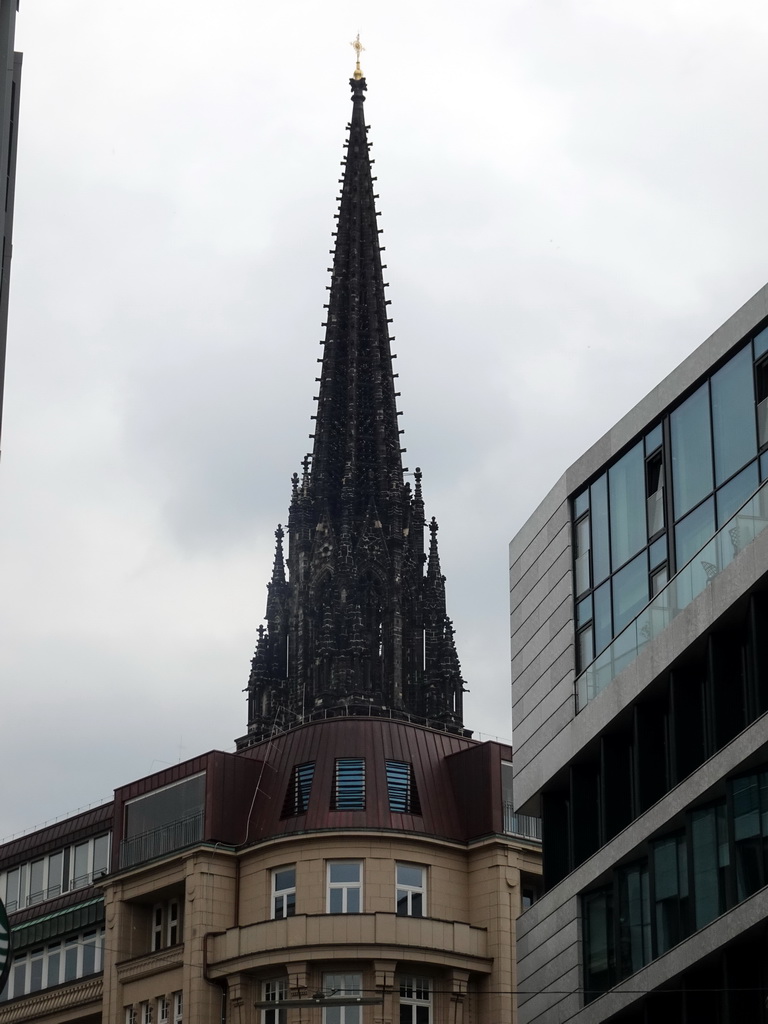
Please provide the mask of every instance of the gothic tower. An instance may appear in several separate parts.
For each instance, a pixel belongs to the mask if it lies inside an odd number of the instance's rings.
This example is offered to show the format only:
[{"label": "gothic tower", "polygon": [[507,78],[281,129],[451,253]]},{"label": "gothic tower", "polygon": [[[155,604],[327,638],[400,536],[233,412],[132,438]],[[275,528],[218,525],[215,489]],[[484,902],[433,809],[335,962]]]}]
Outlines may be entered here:
[{"label": "gothic tower", "polygon": [[358,66],[351,81],[352,109],[339,202],[321,374],[319,378],[313,452],[304,459],[302,475],[294,474],[288,522],[288,555],[284,558],[284,530],[278,526],[273,574],[268,586],[266,628],[261,625],[248,686],[248,734],[237,742],[240,749],[301,722],[330,715],[392,716],[463,734],[462,705],[463,683],[450,620],[446,613],[444,579],[440,570],[435,519],[430,522],[428,557],[425,551],[425,519],[420,468],[413,473],[413,487],[405,481],[392,359],[386,287],[364,110],[366,83]]}]

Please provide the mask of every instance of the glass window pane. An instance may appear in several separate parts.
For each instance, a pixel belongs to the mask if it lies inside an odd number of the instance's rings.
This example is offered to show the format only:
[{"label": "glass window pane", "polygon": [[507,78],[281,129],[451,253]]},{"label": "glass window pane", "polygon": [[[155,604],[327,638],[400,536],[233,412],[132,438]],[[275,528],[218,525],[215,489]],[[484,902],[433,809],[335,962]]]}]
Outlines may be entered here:
[{"label": "glass window pane", "polygon": [[589,507],[589,494],[587,490],[585,490],[574,499],[573,508],[574,519],[577,519],[587,511]]},{"label": "glass window pane", "polygon": [[756,431],[754,405],[755,401],[752,362],[750,347],[746,346],[743,350],[731,358],[711,379],[712,412],[716,482],[721,483],[757,455]]},{"label": "glass window pane", "polygon": [[47,897],[51,898],[60,894],[62,890],[63,852],[57,852],[49,857],[47,889]]},{"label": "glass window pane", "polygon": [[645,450],[646,456],[650,454],[661,446],[662,442],[662,428],[661,424],[659,424],[647,434],[645,440]]},{"label": "glass window pane", "polygon": [[295,867],[275,871],[275,891],[289,889],[295,887]]},{"label": "glass window pane", "polygon": [[411,865],[403,864],[398,863],[396,868],[397,874],[396,882],[400,885],[406,885],[410,886],[421,887],[423,883],[423,868]]},{"label": "glass window pane", "polygon": [[593,631],[591,625],[581,631],[578,635],[578,670],[582,671],[590,664],[594,657],[593,650]]},{"label": "glass window pane", "polygon": [[649,552],[650,569],[654,569],[667,559],[667,540],[666,536],[659,537],[650,547]]},{"label": "glass window pane", "polygon": [[87,884],[89,880],[88,871],[88,861],[89,843],[86,842],[75,847],[74,852],[74,867],[72,883],[72,888],[79,888]]},{"label": "glass window pane", "polygon": [[717,493],[717,516],[718,528],[735,514],[754,492],[758,486],[758,476],[757,463],[754,462],[721,488]]},{"label": "glass window pane", "polygon": [[330,880],[333,883],[348,882],[359,882],[360,878],[360,864],[357,862],[330,862]]},{"label": "glass window pane", "polygon": [[718,840],[717,829],[716,808],[710,807],[705,810],[694,812],[692,816],[691,825],[695,927],[701,928],[719,915],[721,906],[721,896],[719,890]]},{"label": "glass window pane", "polygon": [[592,619],[592,601],[591,597],[587,597],[578,603],[576,607],[576,623],[578,629]]},{"label": "glass window pane", "polygon": [[707,383],[705,384],[671,414],[672,468],[675,519],[684,514],[713,489],[711,446],[711,431]]},{"label": "glass window pane", "polygon": [[620,632],[642,609],[648,602],[648,574],[646,553],[644,552],[613,576],[613,607],[614,629],[615,633]]},{"label": "glass window pane", "polygon": [[605,580],[610,571],[609,521],[608,512],[607,475],[603,474],[591,487],[591,503],[593,576],[595,585]]},{"label": "glass window pane", "polygon": [[593,624],[596,654],[602,651],[608,644],[613,636],[612,627],[611,592],[611,583],[607,581],[594,592],[594,620]]},{"label": "glass window pane", "polygon": [[757,358],[764,354],[768,351],[768,326],[755,336],[754,340],[755,358]]},{"label": "glass window pane", "polygon": [[614,569],[623,564],[643,547],[646,540],[645,490],[643,442],[640,442],[613,466],[609,470],[610,516],[611,554]]},{"label": "glass window pane", "polygon": [[94,841],[93,870],[94,878],[97,878],[108,871],[109,835],[98,836]]},{"label": "glass window pane", "polygon": [[714,501],[710,498],[681,521],[675,529],[677,565],[678,570],[684,566],[706,543],[715,532],[714,509]]},{"label": "glass window pane", "polygon": [[575,579],[576,593],[580,594],[589,588],[590,584],[590,528],[589,517],[587,516],[575,524],[574,532],[575,552]]}]

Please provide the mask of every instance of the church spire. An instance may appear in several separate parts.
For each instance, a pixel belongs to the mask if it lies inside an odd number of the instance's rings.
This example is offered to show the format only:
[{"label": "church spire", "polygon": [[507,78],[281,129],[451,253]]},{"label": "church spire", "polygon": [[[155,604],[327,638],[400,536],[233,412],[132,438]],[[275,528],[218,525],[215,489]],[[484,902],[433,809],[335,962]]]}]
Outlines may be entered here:
[{"label": "church spire", "polygon": [[421,469],[416,469],[413,493],[403,469],[388,312],[374,186],[364,110],[366,83],[359,66],[361,46],[357,38],[357,69],[351,81],[352,103],[336,226],[312,456],[304,459],[302,476],[292,476],[285,579],[282,528],[278,526],[274,569],[268,588],[267,629],[261,632],[250,678],[248,735],[237,742],[241,748],[291,724],[327,714],[375,715],[414,719],[430,726],[463,733],[461,702],[463,683],[446,607],[434,525],[426,574],[425,521]]}]

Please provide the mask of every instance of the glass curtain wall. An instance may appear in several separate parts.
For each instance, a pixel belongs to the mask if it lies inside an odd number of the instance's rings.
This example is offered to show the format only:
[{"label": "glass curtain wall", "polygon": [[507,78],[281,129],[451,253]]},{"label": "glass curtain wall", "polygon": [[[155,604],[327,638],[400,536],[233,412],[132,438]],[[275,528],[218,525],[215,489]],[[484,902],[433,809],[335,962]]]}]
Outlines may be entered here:
[{"label": "glass curtain wall", "polygon": [[[576,602],[577,671],[581,672],[626,627],[669,580],[747,500],[768,476],[768,327],[736,351],[729,360],[649,430],[632,447],[572,499],[575,598]],[[716,564],[702,564],[701,570],[709,580],[720,570]]]}]

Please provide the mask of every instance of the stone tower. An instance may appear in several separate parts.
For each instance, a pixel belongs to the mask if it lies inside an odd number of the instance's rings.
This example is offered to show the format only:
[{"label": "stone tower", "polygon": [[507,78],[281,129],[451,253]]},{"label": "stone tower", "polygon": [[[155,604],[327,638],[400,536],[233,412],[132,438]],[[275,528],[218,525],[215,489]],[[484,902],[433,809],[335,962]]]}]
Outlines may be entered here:
[{"label": "stone tower", "polygon": [[321,374],[318,384],[313,453],[305,458],[301,475],[294,473],[287,531],[288,551],[284,556],[284,530],[278,526],[273,574],[268,586],[266,625],[260,628],[248,686],[248,734],[237,741],[240,749],[301,722],[330,715],[383,716],[420,721],[430,726],[464,734],[462,708],[463,682],[450,619],[446,613],[444,579],[440,570],[435,519],[430,522],[428,553],[425,549],[425,521],[421,470],[415,469],[412,486],[405,480],[389,330],[389,319],[368,138],[364,115],[366,81],[358,70],[350,81],[353,103],[338,209]]}]

